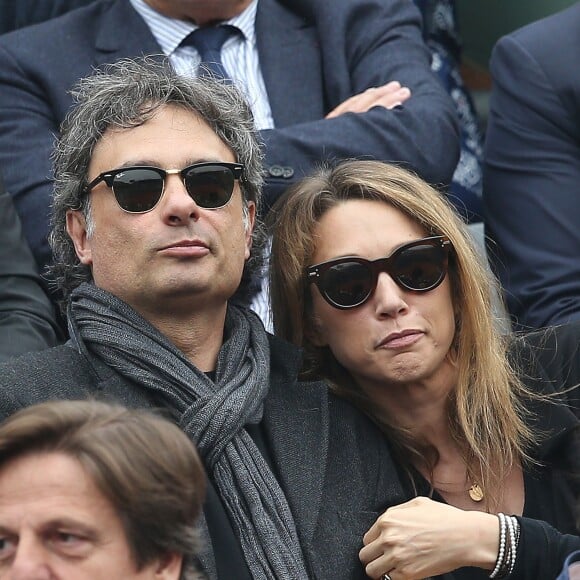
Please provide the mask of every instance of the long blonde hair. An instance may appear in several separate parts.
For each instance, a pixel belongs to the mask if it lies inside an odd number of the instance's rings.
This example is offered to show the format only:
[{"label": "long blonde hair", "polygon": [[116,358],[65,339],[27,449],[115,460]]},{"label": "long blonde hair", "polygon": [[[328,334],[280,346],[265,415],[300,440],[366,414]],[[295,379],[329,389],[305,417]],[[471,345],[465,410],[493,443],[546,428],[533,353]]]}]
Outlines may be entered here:
[{"label": "long blonde hair", "polygon": [[312,317],[309,288],[305,282],[305,268],[310,265],[315,245],[314,232],[320,217],[333,206],[350,199],[376,200],[392,205],[423,227],[428,234],[448,236],[453,246],[450,258],[449,273],[456,324],[453,352],[458,371],[457,385],[448,407],[450,433],[462,451],[470,479],[479,483],[491,506],[498,502],[500,485],[517,462],[529,459],[527,451],[534,438],[524,419],[522,396],[530,394],[508,360],[506,338],[501,335],[492,311],[492,293],[495,283],[477,251],[463,222],[442,195],[415,175],[399,167],[375,161],[347,161],[332,169],[323,169],[295,186],[274,208],[271,221],[273,232],[270,278],[275,333],[305,349],[304,373],[308,376],[327,378],[336,392],[360,405],[386,429],[401,458],[413,457],[411,463],[433,468],[433,461],[417,441],[386,417],[376,415],[369,401],[327,347],[316,347],[308,338]]}]

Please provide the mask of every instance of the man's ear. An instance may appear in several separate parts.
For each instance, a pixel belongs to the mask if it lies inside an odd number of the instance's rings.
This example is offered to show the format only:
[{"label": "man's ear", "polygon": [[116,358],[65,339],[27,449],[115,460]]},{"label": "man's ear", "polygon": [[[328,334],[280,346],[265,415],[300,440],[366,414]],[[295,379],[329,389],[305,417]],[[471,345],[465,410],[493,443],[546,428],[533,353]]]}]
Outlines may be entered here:
[{"label": "man's ear", "polygon": [[255,202],[251,201],[247,201],[246,207],[244,211],[245,235],[246,246],[245,257],[247,260],[250,256],[250,252],[252,245],[252,236],[255,224],[256,207]]},{"label": "man's ear", "polygon": [[87,235],[87,227],[84,215],[78,210],[68,210],[66,214],[66,225],[67,231],[74,245],[77,256],[82,264],[90,266],[92,265],[92,254],[90,241]]},{"label": "man's ear", "polygon": [[183,563],[183,556],[176,553],[169,553],[154,563],[155,571],[154,576],[155,580],[179,580],[181,574]]}]

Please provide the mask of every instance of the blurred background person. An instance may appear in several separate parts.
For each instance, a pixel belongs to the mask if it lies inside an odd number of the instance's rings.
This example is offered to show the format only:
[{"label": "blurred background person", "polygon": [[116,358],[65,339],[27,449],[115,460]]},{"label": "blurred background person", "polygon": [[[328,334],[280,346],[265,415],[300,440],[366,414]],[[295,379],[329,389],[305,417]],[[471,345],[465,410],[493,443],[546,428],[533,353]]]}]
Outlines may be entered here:
[{"label": "blurred background person", "polygon": [[524,27],[502,38],[494,48],[490,64],[493,82],[485,148],[484,183],[485,227],[489,237],[488,252],[504,288],[506,301],[515,329],[538,328],[580,319],[580,194],[578,190],[580,179],[580,75],[574,72],[580,52],[580,2],[567,9]]},{"label": "blurred background person", "polygon": [[[459,30],[457,9],[455,0],[414,0],[415,5],[419,8],[422,18],[423,38],[431,53],[431,68],[436,73],[453,102],[456,109],[461,131],[461,146],[460,157],[449,188],[449,193],[460,210],[469,220],[478,222],[482,219],[481,196],[481,168],[483,152],[483,141],[481,131],[481,122],[469,89],[463,80],[461,68],[462,62],[463,42]],[[52,18],[88,4],[95,0],[45,0],[41,3],[36,0],[0,0],[0,34]],[[290,9],[295,8],[299,2],[285,2]],[[301,3],[308,11],[308,3]]]},{"label": "blurred background person", "polygon": [[0,176],[0,362],[12,356],[35,350],[41,350],[57,344],[61,339],[55,313],[51,302],[43,287],[35,262],[22,231],[19,218],[15,210],[11,196],[5,190]]},{"label": "blurred background person", "polygon": [[403,169],[373,161],[353,161],[322,170],[292,189],[274,210],[271,282],[275,332],[305,349],[304,376],[328,379],[335,392],[360,406],[382,427],[393,446],[408,497],[425,496],[386,511],[366,534],[361,557],[371,578],[423,578],[456,570],[450,578],[486,578],[512,571],[517,579],[555,578],[567,553],[580,545],[576,532],[578,417],[578,385],[580,381],[580,323],[524,339],[500,335],[491,311],[491,282],[461,220],[440,195],[422,180]]},{"label": "blurred background person", "polygon": [[460,128],[460,157],[447,192],[448,198],[467,222],[480,224],[483,218],[482,191],[483,138],[481,120],[469,87],[466,84],[462,74],[463,54],[463,43],[458,24],[458,13],[455,0],[414,0],[422,15],[424,40],[431,52],[431,68],[443,85],[452,100],[456,110]]},{"label": "blurred background person", "polygon": [[205,476],[201,462],[193,444],[177,426],[153,413],[95,401],[55,401],[27,407],[0,424],[0,576],[6,580],[45,578],[96,580],[103,579],[144,580],[193,580],[199,578],[195,564],[199,542],[196,524],[205,497]]}]

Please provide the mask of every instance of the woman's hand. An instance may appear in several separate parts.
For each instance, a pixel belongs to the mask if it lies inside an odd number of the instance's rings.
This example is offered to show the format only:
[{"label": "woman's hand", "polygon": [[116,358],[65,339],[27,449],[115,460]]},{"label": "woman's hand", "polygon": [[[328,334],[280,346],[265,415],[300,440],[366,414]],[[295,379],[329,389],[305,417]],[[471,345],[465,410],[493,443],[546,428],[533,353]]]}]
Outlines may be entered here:
[{"label": "woman's hand", "polygon": [[400,505],[390,508],[379,517],[363,538],[365,547],[359,553],[360,560],[366,567],[366,573],[370,578],[379,579],[386,573],[393,580],[418,580],[448,572],[464,566],[476,566],[492,571],[496,561],[499,547],[499,522],[497,516],[477,511],[467,511],[423,497],[419,497]]}]

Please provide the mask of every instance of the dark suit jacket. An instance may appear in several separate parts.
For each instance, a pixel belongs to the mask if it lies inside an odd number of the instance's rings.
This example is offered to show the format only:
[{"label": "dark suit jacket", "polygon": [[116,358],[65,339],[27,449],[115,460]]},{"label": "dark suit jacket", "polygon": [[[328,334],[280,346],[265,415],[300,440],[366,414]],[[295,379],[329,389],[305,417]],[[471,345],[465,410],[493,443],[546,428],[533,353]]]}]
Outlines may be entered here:
[{"label": "dark suit jacket", "polygon": [[568,553],[580,549],[580,539],[578,535],[580,508],[579,498],[580,486],[580,436],[579,429],[580,407],[580,320],[569,324],[549,328],[526,335],[525,340],[519,340],[520,349],[514,349],[516,364],[525,370],[524,383],[533,392],[539,392],[549,395],[547,400],[536,400],[528,405],[533,414],[532,422],[528,423],[534,434],[540,434],[540,444],[538,448],[531,450],[532,457],[541,463],[528,469],[534,474],[536,491],[528,495],[530,490],[526,487],[526,503],[524,512],[531,516],[521,518],[522,532],[515,569],[510,578],[514,580],[528,580],[556,578]]},{"label": "dark suit jacket", "polygon": [[[256,33],[261,67],[277,129],[262,131],[266,155],[266,197],[272,202],[288,185],[325,159],[368,157],[405,163],[435,185],[449,183],[458,159],[458,137],[453,105],[429,67],[430,55],[421,38],[420,14],[410,0],[319,0],[315,3],[296,1],[301,13],[292,12],[276,0],[259,0],[256,22]],[[72,101],[67,91],[95,67],[121,58],[161,52],[147,26],[126,0],[102,0],[39,25],[15,31],[0,37],[0,165],[7,167],[6,182],[12,192],[30,244],[39,263],[51,261],[46,239],[51,184],[49,156],[54,136]],[[363,114],[347,114],[331,121],[322,117],[349,96],[394,79],[411,88],[413,97],[401,107],[391,110],[377,107]]]},{"label": "dark suit jacket", "polygon": [[[357,556],[364,534],[384,509],[405,499],[384,437],[367,418],[345,402],[330,395],[325,383],[299,383],[296,379],[301,360],[299,349],[271,336],[271,387],[265,403],[262,427],[278,479],[286,495],[297,525],[297,529],[311,578],[333,580],[367,578]],[[163,407],[163,402],[156,400],[153,394],[125,379],[85,350],[80,353],[68,344],[41,352],[22,356],[0,366],[0,420],[25,406],[49,399],[78,399],[90,396],[116,400],[133,407]],[[215,578],[215,565],[212,553],[205,553],[201,559],[210,578]]]},{"label": "dark suit jacket", "polygon": [[35,262],[23,234],[11,197],[4,190],[0,180],[0,362],[12,356],[35,350],[45,349],[58,343],[58,328],[54,312],[49,299],[42,286]]},{"label": "dark suit jacket", "polygon": [[485,150],[484,195],[487,232],[498,245],[490,244],[490,253],[506,291],[508,309],[520,327],[537,327],[580,319],[580,74],[577,69],[580,52],[580,3],[567,10],[527,26],[501,39],[492,53],[491,68],[494,83]]},{"label": "dark suit jacket", "polygon": [[0,0],[0,13],[2,17],[0,20],[0,34],[19,28],[47,20],[53,18],[70,10],[86,5],[93,0],[44,0],[40,2],[37,0]]}]

